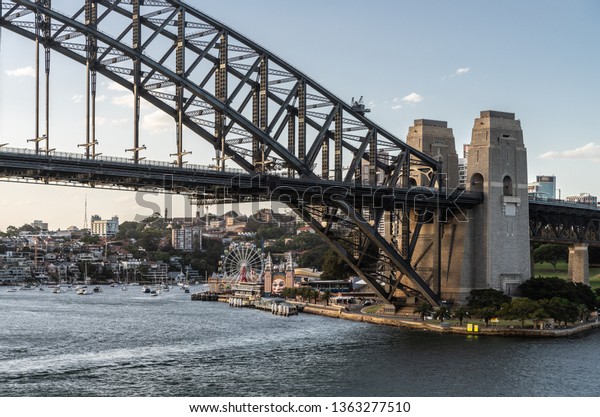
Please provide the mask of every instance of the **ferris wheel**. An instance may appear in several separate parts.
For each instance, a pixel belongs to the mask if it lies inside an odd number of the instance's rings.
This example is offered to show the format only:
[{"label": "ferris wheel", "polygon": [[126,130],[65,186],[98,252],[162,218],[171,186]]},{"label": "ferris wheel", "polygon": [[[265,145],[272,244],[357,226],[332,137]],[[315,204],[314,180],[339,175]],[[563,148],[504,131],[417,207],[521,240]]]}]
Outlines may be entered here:
[{"label": "ferris wheel", "polygon": [[232,283],[243,282],[256,282],[261,279],[264,267],[264,261],[261,251],[252,244],[233,244],[225,252],[223,256],[223,278]]}]

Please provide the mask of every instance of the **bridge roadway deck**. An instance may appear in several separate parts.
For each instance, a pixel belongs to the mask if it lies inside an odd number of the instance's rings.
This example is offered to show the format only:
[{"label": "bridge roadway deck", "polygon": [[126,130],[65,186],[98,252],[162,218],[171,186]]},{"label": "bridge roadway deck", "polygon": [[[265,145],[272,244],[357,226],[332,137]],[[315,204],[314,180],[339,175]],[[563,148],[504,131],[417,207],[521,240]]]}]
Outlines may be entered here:
[{"label": "bridge roadway deck", "polygon": [[461,209],[473,207],[481,203],[483,199],[482,194],[457,190],[447,193],[442,189],[415,187],[408,189],[352,184],[327,180],[316,182],[310,179],[292,178],[271,174],[250,173],[237,169],[219,171],[207,166],[189,165],[178,167],[170,163],[144,160],[135,165],[131,159],[101,156],[95,159],[87,159],[84,155],[67,153],[35,154],[32,150],[11,148],[0,148],[0,177],[47,183],[70,185],[84,184],[94,187],[110,187],[134,190],[163,191],[201,196],[219,201],[284,201],[288,198],[297,201],[320,203],[337,199],[354,202],[353,207],[361,205],[387,208],[407,204],[412,208],[438,208]]}]

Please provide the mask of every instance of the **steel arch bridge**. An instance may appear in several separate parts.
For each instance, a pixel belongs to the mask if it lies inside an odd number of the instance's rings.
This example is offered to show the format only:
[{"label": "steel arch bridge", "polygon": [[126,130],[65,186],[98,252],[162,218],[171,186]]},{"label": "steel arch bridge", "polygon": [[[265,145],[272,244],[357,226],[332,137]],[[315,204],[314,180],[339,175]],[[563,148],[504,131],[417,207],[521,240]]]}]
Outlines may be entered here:
[{"label": "steel arch bridge", "polygon": [[[368,110],[359,102],[345,103],[306,75],[236,31],[179,0],[81,0],[74,11],[66,14],[54,8],[51,0],[1,0],[0,26],[36,43],[37,107],[39,113],[39,49],[43,46],[46,89],[50,78],[50,51],[55,51],[84,66],[87,78],[86,108],[87,120],[84,154],[76,163],[53,152],[48,117],[48,89],[46,93],[46,126],[43,135],[36,113],[35,152],[2,159],[2,175],[61,181],[76,181],[101,185],[119,185],[131,188],[161,188],[160,176],[172,178],[171,186],[203,198],[217,198],[216,187],[228,186],[234,195],[249,190],[256,195],[268,190],[269,197],[283,201],[312,226],[375,292],[390,303],[399,304],[398,289],[407,294],[418,294],[433,304],[439,303],[439,293],[411,267],[411,257],[419,235],[421,221],[429,213],[479,204],[482,196],[445,195],[439,162],[414,149],[364,116]],[[96,80],[98,73],[131,91],[134,105],[133,137],[127,150],[133,155],[128,163],[109,161],[98,152],[95,134]],[[169,167],[154,167],[141,156],[146,146],[140,144],[140,103],[142,99],[171,116],[175,127],[176,161]],[[208,171],[199,173],[186,167],[186,143],[201,138],[215,149],[215,165]],[[397,244],[387,240],[377,231],[386,214],[402,220],[403,240]],[[416,171],[428,174],[431,182],[424,192],[410,192],[410,175]],[[243,171],[234,175],[227,169],[234,164]],[[184,127],[193,133],[184,138]],[[363,174],[363,165],[368,166],[368,175]]]}]

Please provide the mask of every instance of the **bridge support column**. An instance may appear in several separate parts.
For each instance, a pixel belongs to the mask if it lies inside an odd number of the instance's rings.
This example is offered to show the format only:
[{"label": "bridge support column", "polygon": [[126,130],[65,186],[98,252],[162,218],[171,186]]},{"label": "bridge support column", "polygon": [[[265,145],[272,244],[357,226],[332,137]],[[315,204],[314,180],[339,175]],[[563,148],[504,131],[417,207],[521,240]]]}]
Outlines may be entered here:
[{"label": "bridge support column", "polygon": [[589,285],[589,264],[588,243],[577,243],[569,247],[568,272],[569,279],[573,282]]},{"label": "bridge support column", "polygon": [[470,223],[469,246],[471,252],[465,254],[464,272],[472,283],[474,289],[492,288],[503,291],[509,295],[515,295],[519,285],[531,277],[528,198],[527,191],[527,161],[521,126],[513,113],[490,111],[483,111],[475,121],[468,155],[467,190],[484,192],[484,203],[473,211],[474,219]]},{"label": "bridge support column", "polygon": [[535,271],[534,266],[535,268],[534,255],[534,246],[533,242],[530,242],[530,273],[531,277],[535,277]]}]

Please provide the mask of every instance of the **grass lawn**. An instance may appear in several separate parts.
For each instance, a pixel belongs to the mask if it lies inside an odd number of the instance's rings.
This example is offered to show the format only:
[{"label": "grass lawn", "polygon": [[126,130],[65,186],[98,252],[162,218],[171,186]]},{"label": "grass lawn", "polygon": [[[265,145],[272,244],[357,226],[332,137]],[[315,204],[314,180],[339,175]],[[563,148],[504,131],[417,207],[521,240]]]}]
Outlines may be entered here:
[{"label": "grass lawn", "polygon": [[[536,263],[534,267],[534,276],[536,277],[540,276],[545,277],[557,277],[565,279],[568,279],[568,266],[566,262],[559,262],[555,271],[552,265],[548,263]],[[600,268],[596,267],[592,267],[589,269],[590,285],[593,289],[600,288]]]}]

